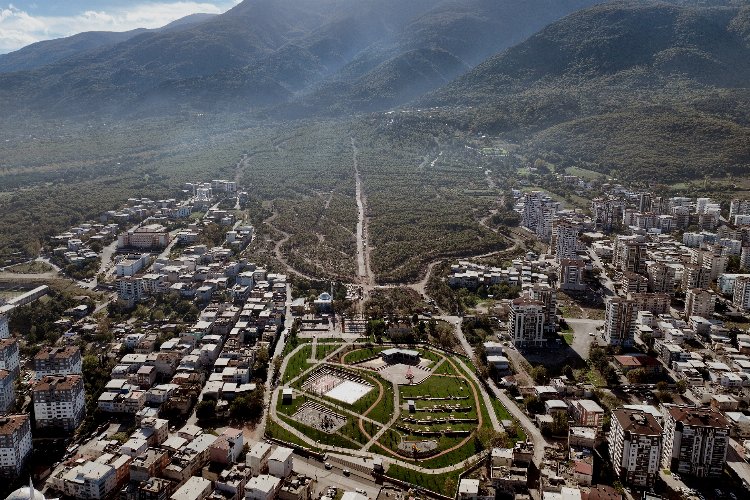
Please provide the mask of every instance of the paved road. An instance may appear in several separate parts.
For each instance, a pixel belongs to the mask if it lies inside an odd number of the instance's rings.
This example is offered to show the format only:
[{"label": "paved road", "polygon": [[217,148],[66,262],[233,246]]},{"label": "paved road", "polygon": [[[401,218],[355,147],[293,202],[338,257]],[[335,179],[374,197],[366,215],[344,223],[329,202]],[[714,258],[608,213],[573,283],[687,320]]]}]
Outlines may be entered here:
[{"label": "paved road", "polygon": [[[538,428],[510,398],[490,380],[490,387],[495,395],[506,408],[518,421],[534,444],[534,461],[537,466],[541,463],[544,457],[544,450],[548,445]],[[463,332],[461,326],[461,318],[454,316],[442,316],[437,319],[443,319],[456,326],[456,332],[459,342],[464,350],[470,358],[474,359],[474,352]],[[484,388],[483,384],[479,384],[489,412],[492,418],[494,416],[496,421],[496,416],[488,396]],[[459,363],[463,364],[462,360],[456,359]]]},{"label": "paved road", "polygon": [[615,285],[605,272],[605,267],[598,255],[594,251],[592,248],[588,248],[588,253],[593,262],[601,271],[599,276],[600,282],[607,296],[616,296]]}]

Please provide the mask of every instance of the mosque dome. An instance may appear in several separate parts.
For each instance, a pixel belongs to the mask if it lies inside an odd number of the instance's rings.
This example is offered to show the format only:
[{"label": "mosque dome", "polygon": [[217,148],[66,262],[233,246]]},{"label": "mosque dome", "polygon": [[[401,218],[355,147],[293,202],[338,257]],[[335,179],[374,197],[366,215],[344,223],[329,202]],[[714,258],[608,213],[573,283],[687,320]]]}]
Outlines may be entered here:
[{"label": "mosque dome", "polygon": [[12,492],[5,500],[46,500],[44,495],[38,490],[34,489],[30,486],[24,486]]}]

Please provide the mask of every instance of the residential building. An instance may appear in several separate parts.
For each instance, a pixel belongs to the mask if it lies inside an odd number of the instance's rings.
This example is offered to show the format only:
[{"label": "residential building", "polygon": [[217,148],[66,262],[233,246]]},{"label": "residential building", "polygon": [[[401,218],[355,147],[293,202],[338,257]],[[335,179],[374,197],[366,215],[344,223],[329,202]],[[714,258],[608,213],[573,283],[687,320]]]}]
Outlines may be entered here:
[{"label": "residential building", "polygon": [[740,215],[750,215],[750,200],[732,199],[730,203],[729,218],[730,222],[734,220],[735,216]]},{"label": "residential building", "polygon": [[540,346],[543,342],[544,320],[543,302],[524,298],[518,298],[512,301],[509,322],[510,333],[516,346]]},{"label": "residential building", "polygon": [[715,309],[716,299],[715,293],[709,290],[699,289],[691,289],[686,291],[685,302],[685,317],[688,318],[695,316],[706,318],[710,318],[713,314]]},{"label": "residential building", "polygon": [[0,413],[8,413],[15,403],[15,379],[9,371],[0,369]]},{"label": "residential building", "polygon": [[32,451],[32,443],[30,418],[27,413],[22,415],[11,415],[0,417],[0,476],[9,479],[15,479],[22,471]]},{"label": "residential building", "polygon": [[211,481],[202,477],[192,476],[170,496],[170,500],[202,500],[208,497],[212,493],[213,489]]},{"label": "residential building", "polygon": [[634,301],[621,298],[616,297],[612,298],[608,298],[605,305],[605,321],[604,338],[607,343],[612,346],[631,346],[633,345],[637,323],[637,314],[638,310]]},{"label": "residential building", "polygon": [[646,276],[625,270],[622,277],[621,282],[622,289],[624,294],[641,293],[645,293],[648,289],[648,279]]},{"label": "residential building", "polygon": [[528,297],[533,300],[541,302],[543,306],[544,322],[544,330],[551,333],[556,332],[557,324],[557,291],[547,284],[537,283],[526,291]]},{"label": "residential building", "polygon": [[8,316],[4,311],[0,311],[0,339],[6,339],[10,337],[9,323]]},{"label": "residential building", "polygon": [[558,278],[558,285],[561,290],[569,292],[582,291],[586,290],[586,284],[584,281],[585,262],[581,259],[561,259],[560,264]]},{"label": "residential building", "polygon": [[565,259],[575,259],[577,255],[578,243],[578,239],[580,228],[577,224],[565,221],[560,221],[555,226],[555,258],[558,263]]},{"label": "residential building", "polygon": [[70,468],[65,469],[56,477],[58,481],[53,481],[59,490],[59,484],[62,483],[62,490],[66,496],[73,497],[79,499],[88,499],[97,500],[107,498],[117,485],[117,480],[115,468],[110,465],[89,461],[83,463]]},{"label": "residential building", "polygon": [[624,205],[623,201],[616,199],[599,198],[592,201],[592,218],[595,224],[595,228],[606,232],[610,232],[619,228],[622,222],[624,210]]},{"label": "residential building", "polygon": [[163,248],[169,244],[170,236],[168,231],[161,224],[150,224],[141,226],[133,230],[122,233],[118,236],[118,248],[156,249]]},{"label": "residential building", "polygon": [[701,408],[685,406],[669,406],[665,410],[664,437],[662,459],[662,466],[669,469],[673,472],[701,477],[720,477],[723,473],[729,443],[730,425],[726,418],[719,412],[712,408]]},{"label": "residential building", "polygon": [[675,268],[662,262],[647,262],[648,285],[649,289],[652,293],[662,293],[673,294],[675,290],[676,274]]},{"label": "residential building", "polygon": [[32,395],[35,419],[35,424],[38,429],[54,427],[70,432],[76,429],[85,415],[85,395],[83,379],[81,375],[51,375],[43,377],[34,384]]},{"label": "residential building", "polygon": [[0,368],[9,371],[14,378],[18,378],[20,371],[18,341],[14,338],[0,339]]},{"label": "residential building", "polygon": [[70,375],[82,373],[82,359],[80,349],[76,346],[70,346],[66,347],[50,347],[42,348],[34,358],[35,379],[40,379],[49,375]]},{"label": "residential building", "polygon": [[658,475],[662,450],[662,428],[652,414],[640,410],[621,408],[613,411],[611,421],[611,427],[608,437],[610,456],[615,472],[623,483],[634,486],[645,488],[649,488],[653,486]]},{"label": "residential building", "polygon": [[710,283],[710,272],[704,269],[701,265],[693,264],[685,264],[683,271],[682,286],[682,290],[686,291],[693,288],[698,288],[707,289]]},{"label": "residential building", "polygon": [[628,271],[642,274],[646,273],[646,268],[647,250],[646,243],[635,237],[628,237],[618,236],[615,247],[613,251],[613,265],[617,268],[624,272]]},{"label": "residential building", "polygon": [[280,488],[282,483],[282,479],[265,474],[251,478],[247,483],[245,487],[245,500],[273,500]]},{"label": "residential building", "polygon": [[732,304],[736,307],[744,311],[750,311],[750,276],[740,276],[735,279]]},{"label": "residential building", "polygon": [[603,408],[593,400],[584,399],[582,400],[574,400],[570,402],[570,411],[577,425],[587,427],[594,427],[598,429],[602,429],[605,412]]},{"label": "residential building", "polygon": [[291,475],[293,466],[293,449],[279,446],[271,453],[268,459],[268,469],[270,475],[283,479]]},{"label": "residential building", "polygon": [[634,301],[636,307],[639,312],[644,311],[650,312],[655,315],[664,314],[668,313],[670,308],[671,298],[668,294],[662,293],[633,293],[630,298]]}]

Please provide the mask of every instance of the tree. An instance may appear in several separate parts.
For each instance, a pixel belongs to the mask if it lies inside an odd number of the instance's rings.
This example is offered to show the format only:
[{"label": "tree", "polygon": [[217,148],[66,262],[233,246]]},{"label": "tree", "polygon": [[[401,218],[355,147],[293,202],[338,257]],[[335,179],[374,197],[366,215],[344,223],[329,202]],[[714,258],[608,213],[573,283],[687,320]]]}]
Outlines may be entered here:
[{"label": "tree", "polygon": [[215,400],[201,400],[196,407],[196,417],[200,420],[209,420],[215,418],[216,414],[216,409],[217,405]]},{"label": "tree", "polygon": [[667,382],[663,381],[659,381],[656,385],[656,389],[659,391],[667,391],[669,388],[669,386]]},{"label": "tree", "polygon": [[539,384],[546,384],[549,380],[546,368],[542,365],[538,365],[533,367],[530,374],[534,381]]},{"label": "tree", "polygon": [[647,379],[647,374],[645,370],[641,368],[631,370],[627,373],[627,377],[628,381],[632,384],[640,383],[644,383]]},{"label": "tree", "polygon": [[684,394],[687,390],[687,384],[685,380],[681,379],[676,382],[676,389],[679,394]]}]

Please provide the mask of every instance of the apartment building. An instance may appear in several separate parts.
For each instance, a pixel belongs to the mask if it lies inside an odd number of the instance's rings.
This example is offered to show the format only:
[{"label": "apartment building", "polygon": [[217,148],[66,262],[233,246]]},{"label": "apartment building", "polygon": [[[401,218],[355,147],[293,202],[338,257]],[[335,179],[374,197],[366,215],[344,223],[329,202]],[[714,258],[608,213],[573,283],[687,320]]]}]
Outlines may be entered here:
[{"label": "apartment building", "polygon": [[0,369],[0,413],[7,413],[12,407],[15,402],[15,379],[8,370]]},{"label": "apartment building", "polygon": [[42,349],[34,358],[35,379],[39,379],[51,375],[70,375],[82,373],[82,359],[80,349],[75,346],[69,346],[67,347],[47,347]]},{"label": "apartment building", "polygon": [[716,296],[714,292],[702,289],[691,289],[686,291],[685,302],[685,317],[689,319],[690,317],[697,316],[705,318],[710,318],[714,313],[716,301]]},{"label": "apartment building", "polygon": [[662,428],[656,420],[654,416],[641,410],[620,408],[612,412],[611,427],[608,437],[610,456],[615,472],[623,483],[634,486],[646,488],[652,487],[658,474],[662,448]]},{"label": "apartment building", "polygon": [[34,384],[32,395],[36,426],[38,428],[60,428],[69,432],[76,429],[85,415],[85,395],[83,379],[81,375],[50,375],[42,378]]},{"label": "apartment building", "polygon": [[32,450],[31,428],[29,415],[25,414],[21,415],[11,415],[0,417],[0,477],[15,479],[21,473]]},{"label": "apartment building", "polygon": [[540,346],[543,342],[544,320],[544,304],[539,301],[526,298],[519,298],[512,301],[511,310],[509,317],[509,329],[515,346]]},{"label": "apartment building", "polygon": [[170,236],[165,227],[159,224],[147,224],[139,227],[133,230],[122,233],[118,236],[118,248],[156,249],[163,248],[169,244]]},{"label": "apartment building", "polygon": [[612,346],[631,346],[633,345],[637,323],[637,309],[635,301],[616,297],[612,298],[608,298],[605,305],[605,321],[604,338],[607,343]]},{"label": "apartment building", "polygon": [[676,274],[675,268],[662,262],[651,262],[647,264],[648,284],[649,290],[653,293],[662,293],[673,294],[675,290]]},{"label": "apartment building", "polygon": [[543,306],[544,322],[544,331],[552,333],[556,332],[557,322],[557,293],[554,288],[546,284],[536,283],[526,291],[527,297],[533,300],[541,302]]},{"label": "apartment building", "polygon": [[577,255],[578,243],[578,238],[580,231],[580,227],[576,224],[565,221],[560,221],[555,226],[555,258],[558,263],[565,259],[575,259]]},{"label": "apartment building", "polygon": [[618,236],[613,253],[613,265],[617,268],[624,272],[628,271],[636,273],[643,274],[647,271],[646,267],[647,251],[646,243],[634,237],[626,237]]},{"label": "apartment building", "polygon": [[586,289],[586,284],[584,281],[585,262],[581,259],[561,259],[558,274],[558,285],[561,290],[574,292],[577,291],[582,291]]},{"label": "apartment building", "polygon": [[110,465],[96,462],[87,461],[83,463],[70,468],[65,469],[57,476],[49,481],[55,486],[55,488],[65,493],[66,496],[81,499],[87,499],[96,500],[105,498],[115,489],[117,482],[116,472],[115,468]]},{"label": "apartment building", "polygon": [[732,302],[734,306],[744,311],[750,310],[750,276],[738,276],[734,283],[733,299]]},{"label": "apartment building", "polygon": [[665,409],[663,450],[662,457],[662,467],[667,468],[674,472],[701,477],[720,477],[723,473],[729,442],[730,427],[729,423],[721,413],[712,408],[701,408],[686,406],[670,406]]},{"label": "apartment building", "polygon": [[710,283],[710,272],[704,269],[701,265],[693,264],[685,264],[683,272],[682,286],[682,290],[688,290],[694,288],[698,288],[707,289]]},{"label": "apartment building", "polygon": [[17,378],[20,372],[19,355],[18,341],[14,338],[0,339],[0,368],[9,371],[14,378]]},{"label": "apartment building", "polygon": [[3,311],[0,311],[0,339],[6,339],[10,337],[9,322],[7,314]]}]

